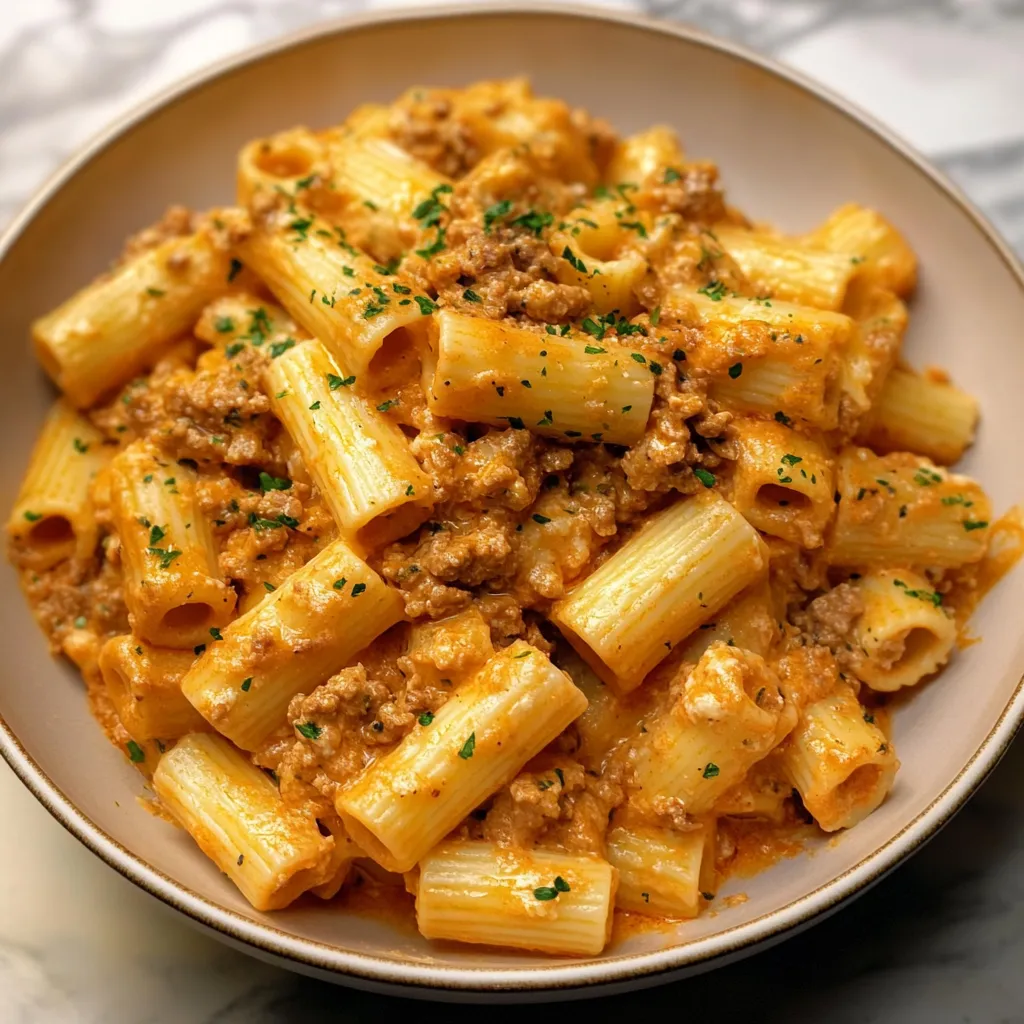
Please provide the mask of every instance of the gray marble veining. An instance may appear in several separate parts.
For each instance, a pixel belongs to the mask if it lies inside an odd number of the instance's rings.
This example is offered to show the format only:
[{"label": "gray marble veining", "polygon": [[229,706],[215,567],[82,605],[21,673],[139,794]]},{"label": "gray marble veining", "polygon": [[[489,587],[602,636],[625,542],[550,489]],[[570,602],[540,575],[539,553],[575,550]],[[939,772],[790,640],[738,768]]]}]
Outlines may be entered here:
[{"label": "gray marble veining", "polygon": [[[692,1020],[828,1021],[834,1024],[1024,1021],[1024,786],[1024,744],[1018,741],[972,803],[923,852],[857,902],[801,936],[738,964],[665,988],[602,1000],[598,1020],[676,1010]],[[47,816],[4,765],[0,769],[0,961],[1,1024],[254,1024],[322,1019],[357,1022],[424,1009],[401,1001],[342,990],[265,966],[204,937],[96,860]],[[689,22],[770,53],[848,96],[935,159],[986,212],[1020,253],[1024,248],[1024,0],[609,0],[610,4]],[[253,43],[352,10],[382,6],[375,0],[0,0],[0,227],[65,156],[117,114],[192,70]],[[434,1007],[431,1019],[460,1022],[484,1012],[495,1022],[522,1018],[523,1009]]]}]

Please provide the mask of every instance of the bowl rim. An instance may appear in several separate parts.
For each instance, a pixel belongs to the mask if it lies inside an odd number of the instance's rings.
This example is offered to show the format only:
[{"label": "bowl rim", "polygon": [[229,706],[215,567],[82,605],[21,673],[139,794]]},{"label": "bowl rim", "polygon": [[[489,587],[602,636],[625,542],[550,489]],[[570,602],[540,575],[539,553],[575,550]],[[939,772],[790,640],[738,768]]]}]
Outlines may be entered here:
[{"label": "bowl rim", "polygon": [[[257,923],[202,896],[160,872],[119,843],[76,807],[47,775],[0,716],[0,753],[24,785],[59,823],[102,860],[139,887],[234,944],[289,961],[297,970],[333,975],[335,981],[404,990],[403,995],[483,994],[563,992],[645,978],[651,985],[657,978],[690,966],[704,971],[808,926],[874,884],[937,833],[979,788],[1009,747],[1024,718],[1024,674],[976,752],[934,800],[885,843],[838,876],[776,910],[697,941],[661,950],[585,961],[558,961],[521,968],[453,967],[347,952],[318,940],[298,938],[270,924]],[[386,25],[523,15],[605,22],[676,39],[722,53],[791,84],[872,133],[966,214],[1024,291],[1024,267],[990,222],[964,193],[902,138],[866,111],[808,76],[732,41],[724,40],[688,24],[663,21],[628,11],[541,0],[521,0],[465,6],[447,4],[363,12],[325,20],[255,45],[199,69],[131,107],[74,152],[44,181],[0,236],[0,262],[47,203],[81,169],[143,121],[210,83],[266,58],[306,45],[317,39]]]}]

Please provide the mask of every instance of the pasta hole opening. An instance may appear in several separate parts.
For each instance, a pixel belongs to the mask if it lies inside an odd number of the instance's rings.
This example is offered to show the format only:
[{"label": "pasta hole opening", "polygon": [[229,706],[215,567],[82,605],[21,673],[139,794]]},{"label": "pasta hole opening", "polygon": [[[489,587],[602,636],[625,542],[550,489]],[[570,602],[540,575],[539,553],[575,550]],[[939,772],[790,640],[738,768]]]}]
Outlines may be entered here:
[{"label": "pasta hole opening", "polygon": [[783,510],[790,512],[804,512],[810,510],[811,502],[807,496],[798,491],[773,483],[763,485],[758,489],[755,500],[764,510],[773,512]]},{"label": "pasta hole opening", "polygon": [[180,605],[167,611],[161,621],[162,625],[169,630],[180,630],[184,631],[203,628],[212,621],[213,611],[209,604],[199,602]]},{"label": "pasta hole opening", "polygon": [[254,162],[259,170],[265,175],[282,179],[300,178],[308,175],[312,169],[315,161],[315,155],[300,145],[292,143],[277,147],[272,146],[257,153]]},{"label": "pasta hole opening", "polygon": [[932,654],[936,641],[935,635],[929,630],[923,627],[914,627],[904,636],[902,652],[893,664],[892,668],[905,668],[921,660],[927,659]]},{"label": "pasta hole opening", "polygon": [[417,380],[420,375],[420,360],[416,343],[415,332],[405,327],[399,327],[387,335],[370,361],[368,372],[373,378],[374,385],[378,390],[385,391],[407,381]]},{"label": "pasta hole opening", "polygon": [[834,799],[837,806],[842,809],[850,808],[868,802],[879,783],[883,772],[883,767],[876,764],[866,764],[858,767],[835,789]]},{"label": "pasta hole opening", "polygon": [[45,517],[34,525],[29,532],[29,539],[31,543],[46,546],[73,542],[75,538],[74,530],[70,521],[67,517],[60,515],[54,515]]}]

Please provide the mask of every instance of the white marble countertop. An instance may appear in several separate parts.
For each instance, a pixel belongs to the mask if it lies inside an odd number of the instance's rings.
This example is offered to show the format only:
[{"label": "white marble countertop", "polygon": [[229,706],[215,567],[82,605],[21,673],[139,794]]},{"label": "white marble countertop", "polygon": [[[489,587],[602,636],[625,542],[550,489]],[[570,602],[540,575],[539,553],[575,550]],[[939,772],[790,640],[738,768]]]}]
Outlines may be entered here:
[{"label": "white marble countertop", "polygon": [[[681,1007],[690,1019],[921,1023],[1024,1021],[1024,785],[1024,741],[1019,741],[967,809],[921,854],[853,905],[801,936],[738,964],[665,988],[601,1001],[601,1019]],[[387,1012],[423,1012],[411,1003],[339,989],[267,966],[208,939],[97,860],[55,823],[0,761],[0,925],[0,1024],[243,1024],[324,1019],[362,1022]],[[641,0],[636,6],[668,18],[686,20],[775,55],[845,94],[888,123],[945,168],[984,209],[1019,252],[1024,252],[1024,0]],[[59,161],[119,112],[193,69],[256,42],[346,11],[379,5],[381,0],[0,0],[0,228]],[[460,1021],[480,1010],[435,1007],[433,1019]],[[523,1013],[512,1008],[489,1008],[486,1015],[498,1021]]]}]

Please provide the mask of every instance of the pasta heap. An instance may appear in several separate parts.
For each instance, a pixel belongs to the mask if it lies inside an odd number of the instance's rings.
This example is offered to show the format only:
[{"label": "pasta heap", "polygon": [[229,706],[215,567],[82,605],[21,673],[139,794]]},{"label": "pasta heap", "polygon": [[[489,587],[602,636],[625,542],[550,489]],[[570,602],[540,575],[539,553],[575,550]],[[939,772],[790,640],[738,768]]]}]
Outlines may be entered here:
[{"label": "pasta heap", "polygon": [[938,671],[951,656],[989,546],[991,504],[977,483],[947,469],[973,440],[977,403],[936,372],[920,374],[899,362],[916,259],[896,229],[878,213],[851,203],[799,238],[754,224],[725,204],[714,164],[687,158],[667,127],[619,140],[603,122],[513,81],[410,91],[391,106],[362,106],[336,128],[291,130],[247,145],[239,155],[238,206],[197,215],[178,207],[132,240],[111,270],[33,325],[38,358],[63,393],[46,422],[8,526],[12,557],[51,646],[82,668],[96,717],[152,785],[157,801],[261,912],[364,885],[408,887],[423,936],[590,956],[608,943],[615,909],[666,919],[695,917],[741,861],[745,837],[770,850],[815,825],[828,832],[853,826],[886,799],[898,767],[884,699]]}]

